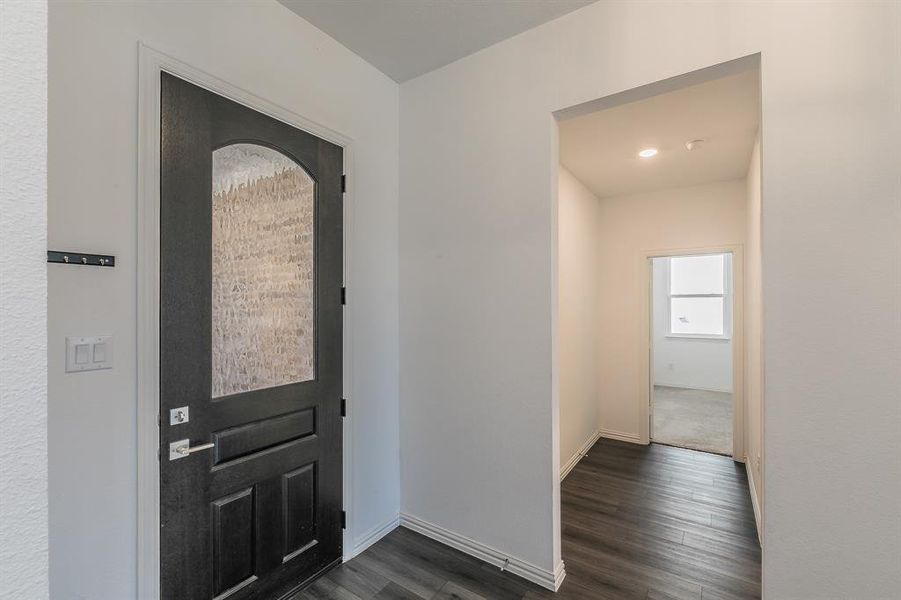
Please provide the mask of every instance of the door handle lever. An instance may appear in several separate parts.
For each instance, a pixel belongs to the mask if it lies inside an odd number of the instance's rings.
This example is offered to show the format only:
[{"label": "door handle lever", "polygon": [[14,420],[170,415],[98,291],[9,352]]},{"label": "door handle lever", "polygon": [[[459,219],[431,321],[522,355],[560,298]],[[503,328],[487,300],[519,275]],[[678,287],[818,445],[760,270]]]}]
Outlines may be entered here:
[{"label": "door handle lever", "polygon": [[189,438],[169,443],[169,460],[175,460],[180,458],[184,458],[195,452],[211,449],[215,447],[215,443],[206,443],[191,447]]}]

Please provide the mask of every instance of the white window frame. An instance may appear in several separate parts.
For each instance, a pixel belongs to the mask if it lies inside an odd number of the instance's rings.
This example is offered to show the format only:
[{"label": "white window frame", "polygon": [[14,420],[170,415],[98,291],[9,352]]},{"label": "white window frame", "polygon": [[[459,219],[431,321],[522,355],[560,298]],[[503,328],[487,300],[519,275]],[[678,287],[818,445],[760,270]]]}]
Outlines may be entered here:
[{"label": "white window frame", "polygon": [[[672,256],[666,257],[666,300],[665,313],[667,332],[664,337],[673,338],[719,340],[730,340],[732,336],[732,252],[719,252],[708,254]],[[723,294],[671,294],[671,259],[713,255],[723,255],[723,275],[724,279]],[[722,298],[724,303],[723,316],[723,334],[703,334],[673,333],[672,328],[672,312],[671,307],[673,298]]]}]

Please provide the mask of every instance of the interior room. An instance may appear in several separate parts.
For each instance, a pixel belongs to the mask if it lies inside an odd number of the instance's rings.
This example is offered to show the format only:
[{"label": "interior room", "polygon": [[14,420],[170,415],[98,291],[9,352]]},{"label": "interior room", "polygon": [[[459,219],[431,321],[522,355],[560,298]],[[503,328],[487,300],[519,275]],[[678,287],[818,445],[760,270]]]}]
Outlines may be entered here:
[{"label": "interior room", "polygon": [[658,443],[731,456],[733,452],[732,324],[732,253],[658,257],[651,259],[652,281],[652,377],[650,439]]},{"label": "interior room", "polygon": [[[876,1],[364,0],[117,0],[1,0],[0,10],[0,592],[11,600],[195,600],[652,598],[805,600],[897,598],[901,585],[901,480],[900,209],[901,3]],[[666,341],[701,346],[721,350],[718,384],[690,379],[686,357],[664,356]],[[723,286],[673,284],[674,259],[723,254]],[[652,290],[668,289],[668,337],[655,343]],[[716,435],[697,427],[698,391],[722,408]],[[680,101],[683,117],[660,121],[640,111],[668,98]],[[654,286],[653,260],[668,259],[670,286]]]}]

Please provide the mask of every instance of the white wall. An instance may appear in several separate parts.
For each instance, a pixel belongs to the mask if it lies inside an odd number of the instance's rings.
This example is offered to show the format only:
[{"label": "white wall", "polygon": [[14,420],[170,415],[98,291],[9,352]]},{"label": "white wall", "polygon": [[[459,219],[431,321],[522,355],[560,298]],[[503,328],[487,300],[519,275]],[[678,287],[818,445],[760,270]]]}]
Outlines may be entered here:
[{"label": "white wall", "polygon": [[[638,440],[641,434],[642,371],[645,363],[640,360],[643,295],[648,293],[642,286],[642,271],[648,265],[640,259],[647,251],[743,245],[745,233],[745,180],[733,180],[696,186],[601,199],[600,256],[601,287],[605,291],[600,295],[599,309],[602,315],[601,356],[599,369],[601,378],[601,433]],[[725,357],[725,369],[731,382],[731,356]],[[657,361],[667,361],[667,357],[659,357]]]},{"label": "white wall", "polygon": [[[669,258],[654,258],[653,263],[652,307],[653,315],[653,383],[657,385],[726,392],[732,392],[732,338],[720,339],[673,337],[666,335],[669,329],[667,305],[669,301],[668,288]],[[731,263],[731,254],[724,258]],[[711,223],[714,228],[718,225]]]},{"label": "white wall", "polygon": [[0,353],[0,571],[0,597],[40,600],[48,597],[47,404],[46,364],[47,360],[46,292],[47,288],[46,242],[47,34],[47,3],[27,0],[5,0],[0,3],[0,177]]},{"label": "white wall", "polygon": [[599,200],[561,164],[558,179],[558,291],[560,430],[560,468],[564,469],[573,465],[584,445],[596,436],[598,429],[599,404],[598,351],[600,326],[597,299],[600,292],[598,262]]},{"label": "white wall", "polygon": [[745,447],[750,480],[758,514],[758,530],[762,533],[763,501],[762,435],[764,382],[763,345],[763,279],[761,255],[762,224],[761,217],[762,200],[761,195],[761,168],[760,141],[758,136],[752,155],[747,174],[746,233],[744,282],[745,354],[744,359],[745,377]]},{"label": "white wall", "polygon": [[[353,329],[351,406],[353,426],[353,509],[349,515],[352,541],[359,542],[375,529],[396,519],[399,503],[397,371],[397,281],[398,89],[395,83],[276,2],[52,2],[50,8],[50,70],[49,245],[54,248],[112,253],[118,258],[115,269],[51,268],[49,278],[49,351],[51,588],[54,598],[126,599],[136,596],[136,309],[137,45],[140,41],[353,139],[354,227],[347,234],[353,247],[348,309]],[[114,334],[116,367],[110,371],[65,375],[63,362],[64,336],[78,334]]]},{"label": "white wall", "polygon": [[[896,509],[901,492],[901,416],[897,397],[901,382],[901,297],[897,160],[901,142],[901,61],[896,45],[901,33],[901,4],[868,2],[773,3],[739,2],[599,2],[401,85],[400,332],[403,509],[551,569],[559,552],[553,539],[557,521],[556,403],[552,375],[554,324],[556,145],[552,111],[753,53],[762,52],[763,262],[765,274],[766,455],[764,587],[765,598],[893,597],[901,585],[901,513]],[[625,416],[617,427],[634,426]]]}]

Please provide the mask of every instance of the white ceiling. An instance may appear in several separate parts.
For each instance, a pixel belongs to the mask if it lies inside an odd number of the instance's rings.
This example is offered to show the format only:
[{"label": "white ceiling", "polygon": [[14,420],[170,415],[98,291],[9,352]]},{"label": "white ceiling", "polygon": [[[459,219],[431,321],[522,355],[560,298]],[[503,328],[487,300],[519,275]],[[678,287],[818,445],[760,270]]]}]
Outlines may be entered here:
[{"label": "white ceiling", "polygon": [[[758,126],[758,70],[747,71],[560,122],[560,162],[599,197],[604,197],[652,191],[745,177]],[[660,154],[650,159],[638,158],[638,151],[649,147],[657,148]],[[687,151],[684,143],[694,139],[706,139],[699,150]]]},{"label": "white ceiling", "polygon": [[278,0],[285,6],[331,36],[397,82],[402,82],[443,66],[470,54],[591,3],[596,0]]}]

